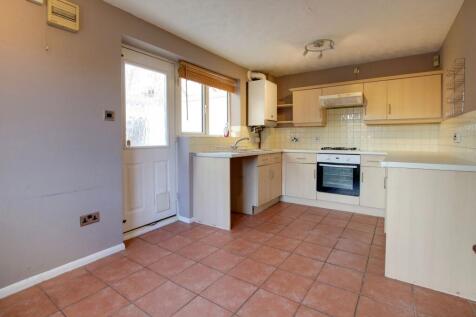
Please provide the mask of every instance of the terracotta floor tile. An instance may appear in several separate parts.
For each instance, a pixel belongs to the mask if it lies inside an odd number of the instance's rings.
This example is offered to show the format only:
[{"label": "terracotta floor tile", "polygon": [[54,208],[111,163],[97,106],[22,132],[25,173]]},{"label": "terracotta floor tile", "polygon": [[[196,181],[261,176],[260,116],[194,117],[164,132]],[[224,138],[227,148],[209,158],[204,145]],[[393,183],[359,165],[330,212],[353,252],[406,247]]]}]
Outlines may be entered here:
[{"label": "terracotta floor tile", "polygon": [[232,241],[227,244],[222,249],[241,256],[245,256],[250,254],[257,250],[260,246],[260,244],[250,242],[246,240],[239,238],[237,239]]},{"label": "terracotta floor tile", "polygon": [[374,238],[373,239],[372,244],[375,245],[384,247],[386,244],[386,242],[385,235],[383,235],[375,234]]},{"label": "terracotta floor tile", "polygon": [[199,263],[196,263],[179,274],[172,278],[173,281],[183,287],[196,293],[200,293],[224,274],[216,270],[210,268]]},{"label": "terracotta floor tile", "polygon": [[297,218],[301,215],[306,211],[308,207],[307,206],[292,204],[286,208],[281,210],[279,213],[281,215],[289,217]]},{"label": "terracotta floor tile", "polygon": [[348,222],[348,220],[337,219],[329,216],[326,216],[321,222],[321,224],[330,225],[337,227],[343,228],[347,226]]},{"label": "terracotta floor tile", "polygon": [[301,305],[295,315],[295,317],[328,317],[328,315],[325,315],[317,311],[303,305]]},{"label": "terracotta floor tile", "polygon": [[328,216],[334,218],[344,220],[350,220],[354,214],[350,212],[334,210],[327,210],[329,211]]},{"label": "terracotta floor tile", "polygon": [[342,250],[340,251],[345,251],[357,254],[364,256],[368,256],[370,251],[370,245],[368,244],[353,240],[345,239],[339,239],[339,240],[335,246],[335,249]]},{"label": "terracotta floor tile", "polygon": [[259,262],[274,266],[277,266],[281,264],[290,254],[289,252],[266,246],[262,246],[248,257]]},{"label": "terracotta floor tile", "polygon": [[380,303],[372,299],[365,297],[361,296],[359,300],[356,317],[403,317],[414,317],[414,313],[413,310],[397,306],[393,306],[386,304]]},{"label": "terracotta floor tile", "polygon": [[136,272],[119,281],[112,283],[111,286],[123,296],[127,298],[128,300],[133,301],[144,295],[158,286],[165,283],[166,279],[162,277],[148,269],[143,269]]},{"label": "terracotta floor tile", "polygon": [[173,317],[195,317],[199,316],[214,317],[228,317],[232,315],[232,313],[209,301],[199,296],[194,299],[177,313]]},{"label": "terracotta floor tile", "polygon": [[141,310],[136,306],[132,304],[129,305],[123,308],[111,315],[109,316],[112,317],[148,317],[148,315]]},{"label": "terracotta floor tile", "polygon": [[201,295],[202,296],[223,307],[235,313],[241,305],[255,292],[256,288],[254,285],[245,282],[230,276],[225,275],[205,290]]},{"label": "terracotta floor tile", "polygon": [[353,222],[356,222],[366,224],[376,225],[378,220],[378,217],[366,215],[358,214],[353,214],[352,219]]},{"label": "terracotta floor tile", "polygon": [[163,258],[157,262],[149,266],[150,269],[159,274],[168,278],[170,278],[177,274],[178,274],[187,268],[193,265],[196,262],[176,254],[172,254]]},{"label": "terracotta floor tile", "polygon": [[314,243],[322,246],[327,247],[333,248],[336,244],[338,240],[337,235],[335,237],[331,237],[327,234],[318,232],[319,231],[311,231],[311,232],[304,241]]},{"label": "terracotta floor tile", "polygon": [[113,262],[117,261],[119,259],[124,258],[123,252],[119,252],[112,255],[108,256],[96,261],[89,264],[85,266],[86,269],[90,271],[96,270],[97,269],[103,266],[108,265]]},{"label": "terracotta floor tile", "polygon": [[46,292],[48,296],[59,308],[63,308],[84,298],[106,287],[106,284],[90,273],[83,269],[78,269],[64,274],[40,284],[40,287]]},{"label": "terracotta floor tile", "polygon": [[375,258],[381,260],[385,260],[385,247],[374,245],[372,245],[370,251],[370,258]]},{"label": "terracotta floor tile", "polygon": [[362,290],[362,295],[369,297],[383,303],[403,307],[407,309],[413,309],[414,304],[411,285],[406,283],[376,275],[368,274],[364,279]]},{"label": "terracotta floor tile", "polygon": [[369,258],[367,266],[367,272],[370,273],[382,276],[386,275],[385,274],[385,261],[383,260],[378,259],[374,258]]},{"label": "terracotta floor tile", "polygon": [[162,228],[155,230],[153,230],[138,237],[150,243],[155,244],[159,242],[164,241],[173,237],[175,234]]},{"label": "terracotta floor tile", "polygon": [[65,315],[60,311],[57,312],[51,315],[48,316],[50,317],[65,317]]},{"label": "terracotta floor tile", "polygon": [[300,220],[299,218],[289,224],[288,228],[291,229],[307,231],[313,230],[312,229],[317,225],[313,222],[308,221],[304,220]]},{"label": "terracotta floor tile", "polygon": [[316,283],[310,290],[304,299],[303,304],[319,311],[330,315],[334,317],[353,317],[358,298],[358,295],[345,290],[322,284]]},{"label": "terracotta floor tile", "polygon": [[246,232],[242,235],[239,237],[253,243],[262,243],[268,240],[272,237],[273,237],[273,234],[269,233],[262,232],[257,230],[251,230]]},{"label": "terracotta floor tile", "polygon": [[272,223],[266,222],[256,227],[255,229],[263,232],[276,234],[278,232],[282,230],[285,226],[283,225]]},{"label": "terracotta floor tile", "polygon": [[214,252],[218,250],[218,248],[209,245],[202,242],[195,242],[177,251],[176,253],[195,261],[198,261],[206,257]]},{"label": "terracotta floor tile", "polygon": [[308,237],[310,230],[305,230],[292,228],[288,226],[279,232],[277,234],[284,237],[293,239],[302,240],[306,239]]},{"label": "terracotta floor tile", "polygon": [[304,242],[302,242],[294,252],[295,253],[304,256],[312,258],[318,260],[325,261],[331,252],[332,248],[324,246],[319,245],[314,243]]},{"label": "terracotta floor tile", "polygon": [[231,235],[227,233],[219,232],[215,232],[203,238],[200,241],[209,245],[219,248],[223,247],[226,244],[234,239],[235,238]]},{"label": "terracotta floor tile", "polygon": [[135,239],[126,245],[126,249],[124,252],[125,256],[133,261],[145,266],[146,266],[156,261],[165,256],[170,254],[170,251],[164,249],[157,246],[144,241],[140,239]]},{"label": "terracotta floor tile", "polygon": [[138,300],[135,304],[141,309],[153,317],[171,316],[193,299],[195,295],[191,292],[169,281],[153,291]]},{"label": "terracotta floor tile", "polygon": [[327,209],[322,208],[318,207],[308,207],[305,212],[305,213],[309,213],[315,215],[317,215],[323,217],[327,216],[329,214],[329,210]]},{"label": "terracotta floor tile", "polygon": [[314,278],[317,276],[323,265],[323,262],[322,262],[305,257],[295,254],[291,254],[278,268],[310,278]]},{"label": "terracotta floor tile", "polygon": [[277,215],[269,219],[269,222],[272,223],[283,225],[287,225],[291,223],[296,219],[292,217],[288,217],[280,215]]},{"label": "terracotta floor tile", "polygon": [[92,271],[93,274],[101,279],[106,282],[112,282],[123,278],[143,268],[142,266],[124,257],[116,260],[106,265],[100,267]]},{"label": "terracotta floor tile", "polygon": [[201,263],[215,269],[225,273],[234,267],[239,263],[244,260],[244,257],[239,256],[228,252],[223,250],[218,250],[218,251],[201,260]]},{"label": "terracotta floor tile", "polygon": [[194,241],[201,239],[215,232],[214,229],[210,228],[198,227],[193,228],[193,229],[180,233],[181,236],[185,237]]},{"label": "terracotta floor tile", "polygon": [[279,249],[284,251],[291,252],[302,242],[300,240],[292,239],[276,235],[271,238],[271,239],[267,240],[264,244],[265,245]]},{"label": "terracotta floor tile", "polygon": [[318,276],[317,281],[354,292],[359,293],[361,288],[362,282],[363,274],[353,270],[329,264],[325,264]]},{"label": "terracotta floor tile", "polygon": [[172,233],[177,234],[189,230],[193,228],[193,225],[191,224],[186,223],[178,221],[161,228]]},{"label": "terracotta floor tile", "polygon": [[289,299],[297,302],[301,302],[304,298],[307,292],[313,283],[312,279],[307,278],[288,272],[280,270],[276,270],[267,280],[263,285],[262,288],[267,290],[275,294],[285,297]]},{"label": "terracotta floor tile", "polygon": [[344,228],[334,226],[321,223],[317,224],[314,228],[310,233],[311,234],[315,233],[319,234],[324,235],[330,238],[336,238],[340,237],[340,236],[344,230]]},{"label": "terracotta floor tile", "polygon": [[179,235],[177,235],[173,237],[164,241],[159,242],[157,245],[162,248],[173,252],[178,250],[192,243],[193,242],[192,240]]},{"label": "terracotta floor tile", "polygon": [[257,286],[261,285],[272,273],[276,269],[272,266],[261,263],[255,261],[250,259],[246,259],[243,261],[227,273],[230,275],[250,283]]},{"label": "terracotta floor tile", "polygon": [[375,225],[368,224],[351,221],[348,225],[347,228],[355,230],[373,234],[375,231]]},{"label": "terracotta floor tile", "polygon": [[474,315],[470,303],[464,299],[423,288],[415,286],[414,289],[414,293],[416,304],[417,313],[434,317],[473,317]]},{"label": "terracotta floor tile", "polygon": [[307,221],[316,224],[321,222],[324,218],[324,216],[321,216],[319,215],[306,212],[299,217],[298,220]]},{"label": "terracotta floor tile", "polygon": [[7,317],[14,316],[23,317],[46,317],[56,312],[57,308],[42,290],[38,287],[33,287],[9,296],[3,299],[0,299],[0,317]]},{"label": "terracotta floor tile", "polygon": [[367,261],[367,257],[343,251],[333,250],[331,254],[327,260],[327,262],[348,268],[357,270],[361,272],[365,272]]},{"label": "terracotta floor tile", "polygon": [[98,317],[107,316],[116,311],[129,304],[129,302],[111,288],[106,288],[64,309],[63,311],[67,317],[77,317],[81,316],[88,317]]},{"label": "terracotta floor tile", "polygon": [[239,310],[238,315],[244,317],[262,317],[266,316],[285,317],[292,317],[298,308],[298,304],[294,302],[261,289],[260,289],[247,301],[243,307]]},{"label": "terracotta floor tile", "polygon": [[373,234],[355,230],[351,229],[345,229],[340,238],[344,238],[361,242],[368,244],[371,244],[373,236]]}]

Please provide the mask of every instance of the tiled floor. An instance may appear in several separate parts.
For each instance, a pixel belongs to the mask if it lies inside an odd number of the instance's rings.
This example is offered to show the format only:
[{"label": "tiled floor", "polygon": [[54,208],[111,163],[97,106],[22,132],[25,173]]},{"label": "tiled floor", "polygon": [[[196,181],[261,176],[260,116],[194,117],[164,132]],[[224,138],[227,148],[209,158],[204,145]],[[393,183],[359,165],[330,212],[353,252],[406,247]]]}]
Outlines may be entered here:
[{"label": "tiled floor", "polygon": [[175,223],[126,242],[127,250],[63,275],[0,301],[0,316],[30,316],[34,317],[53,316],[132,316],[243,316],[352,317],[476,317],[476,304],[467,301],[383,277],[385,253],[385,237],[383,231],[383,219],[373,217],[303,206],[280,203],[255,216],[233,215],[234,230],[228,232],[196,224]]}]

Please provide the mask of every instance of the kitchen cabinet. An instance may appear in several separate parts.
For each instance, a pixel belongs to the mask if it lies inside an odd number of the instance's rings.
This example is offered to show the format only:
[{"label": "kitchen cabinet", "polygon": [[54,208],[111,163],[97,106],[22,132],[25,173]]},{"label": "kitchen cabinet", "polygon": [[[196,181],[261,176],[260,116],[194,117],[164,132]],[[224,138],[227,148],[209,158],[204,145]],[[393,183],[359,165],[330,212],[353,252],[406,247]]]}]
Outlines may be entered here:
[{"label": "kitchen cabinet", "polygon": [[257,206],[260,206],[272,200],[281,196],[282,181],[281,172],[281,162],[276,164],[264,165],[258,167],[258,182],[259,184],[258,189]]},{"label": "kitchen cabinet", "polygon": [[387,81],[380,81],[374,82],[364,83],[364,120],[385,120],[387,117]]},{"label": "kitchen cabinet", "polygon": [[363,90],[363,84],[361,83],[356,83],[358,84],[353,84],[341,85],[326,87],[322,89],[322,95],[333,95],[347,93],[362,92]]},{"label": "kitchen cabinet", "polygon": [[373,208],[384,209],[385,207],[386,185],[385,186],[386,178],[386,168],[380,167],[380,163],[385,157],[381,155],[361,155],[361,168],[360,191],[360,206]]},{"label": "kitchen cabinet", "polygon": [[321,108],[319,98],[321,96],[322,90],[320,89],[310,89],[304,90],[293,91],[293,124],[299,126],[322,126],[326,124],[326,113],[325,109]]},{"label": "kitchen cabinet", "polygon": [[316,154],[300,153],[286,153],[284,156],[284,165],[285,163],[284,172],[284,193],[286,196],[316,200],[316,165],[317,163]]},{"label": "kitchen cabinet", "polygon": [[248,126],[272,126],[276,124],[277,118],[277,85],[274,83],[264,79],[251,81],[248,82]]}]

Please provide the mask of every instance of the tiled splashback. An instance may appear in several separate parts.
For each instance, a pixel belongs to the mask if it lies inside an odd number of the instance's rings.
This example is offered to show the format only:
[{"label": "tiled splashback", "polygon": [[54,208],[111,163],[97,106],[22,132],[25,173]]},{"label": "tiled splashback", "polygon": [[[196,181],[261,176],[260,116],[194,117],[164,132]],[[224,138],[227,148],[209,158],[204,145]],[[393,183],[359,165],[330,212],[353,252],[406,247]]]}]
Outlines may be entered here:
[{"label": "tiled splashback", "polygon": [[[344,108],[327,110],[327,125],[324,127],[305,127],[299,128],[295,127],[283,128],[266,129],[262,137],[264,143],[264,147],[268,148],[313,149],[317,149],[323,146],[338,146],[357,147],[364,150],[389,150],[412,151],[437,151],[440,125],[436,124],[408,125],[389,125],[385,126],[381,125],[366,125],[363,121],[363,112],[362,108],[356,107],[354,108]],[[297,142],[290,141],[293,137],[297,138]]]},{"label": "tiled splashback", "polygon": [[[231,137],[226,138],[224,137],[189,137],[190,152],[211,151],[225,151],[230,150],[230,146],[237,140],[241,137],[249,137],[253,140],[253,136],[250,132],[248,127],[235,127],[232,132]],[[256,148],[258,144],[256,144],[251,141],[244,141],[239,144],[240,148]]]},{"label": "tiled splashback", "polygon": [[[457,117],[447,120],[442,123],[440,128],[439,147],[440,151],[447,152],[451,152],[463,158],[476,161],[476,110]],[[459,135],[459,143],[453,142],[453,137],[455,133]]]}]

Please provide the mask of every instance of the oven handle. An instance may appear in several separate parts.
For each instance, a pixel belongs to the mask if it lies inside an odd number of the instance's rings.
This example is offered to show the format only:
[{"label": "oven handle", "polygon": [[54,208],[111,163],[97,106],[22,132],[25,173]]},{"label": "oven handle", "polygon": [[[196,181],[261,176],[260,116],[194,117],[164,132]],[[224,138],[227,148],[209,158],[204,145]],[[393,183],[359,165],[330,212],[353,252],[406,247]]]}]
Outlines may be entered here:
[{"label": "oven handle", "polygon": [[358,166],[352,165],[341,165],[325,164],[320,164],[320,163],[317,165],[327,167],[345,168],[355,169],[359,167]]}]

